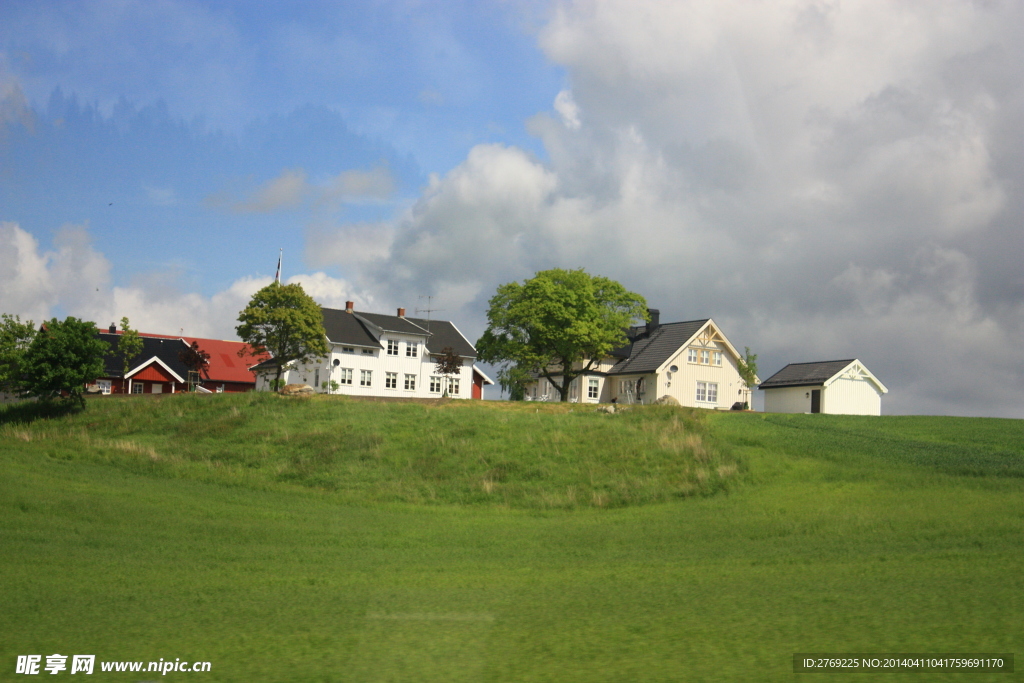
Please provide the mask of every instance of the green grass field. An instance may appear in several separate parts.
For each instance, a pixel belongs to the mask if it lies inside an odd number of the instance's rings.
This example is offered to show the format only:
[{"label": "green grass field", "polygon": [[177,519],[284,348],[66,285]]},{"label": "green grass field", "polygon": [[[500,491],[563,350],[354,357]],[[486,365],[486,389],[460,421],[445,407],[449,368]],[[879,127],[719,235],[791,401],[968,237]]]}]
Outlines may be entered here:
[{"label": "green grass field", "polygon": [[[96,654],[98,661],[180,659],[212,662],[210,673],[97,673],[84,680],[327,681],[669,681],[849,680],[850,674],[793,674],[792,655],[798,652],[1024,652],[1024,421],[971,418],[806,416],[712,413],[646,406],[609,416],[578,406],[454,402],[429,404],[225,395],[92,400],[84,413],[33,420],[24,407],[0,410],[0,680],[14,680],[17,655]],[[1018,673],[873,673],[855,680],[1012,680]]]}]

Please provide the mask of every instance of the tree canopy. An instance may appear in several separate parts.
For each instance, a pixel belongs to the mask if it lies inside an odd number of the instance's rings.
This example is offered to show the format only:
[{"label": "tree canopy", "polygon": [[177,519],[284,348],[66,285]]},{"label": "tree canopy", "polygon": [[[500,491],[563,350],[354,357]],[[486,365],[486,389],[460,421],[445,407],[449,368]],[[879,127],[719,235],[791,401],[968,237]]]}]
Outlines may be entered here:
[{"label": "tree canopy", "polygon": [[502,365],[500,377],[521,378],[523,372],[533,372],[549,379],[560,395],[562,401],[568,401],[570,382],[589,370],[612,350],[626,343],[626,329],[637,321],[647,319],[647,306],[643,297],[627,290],[619,282],[600,276],[592,276],[582,269],[574,270],[554,269],[540,272],[522,283],[514,282],[499,286],[496,295],[489,300],[488,327],[477,343],[478,357],[482,361]]},{"label": "tree canopy", "polygon": [[24,355],[23,388],[27,395],[49,400],[63,396],[84,406],[83,392],[87,384],[91,384],[104,373],[104,356],[109,350],[108,344],[99,338],[95,323],[69,317],[62,321],[51,318],[35,336]]},{"label": "tree canopy", "polygon": [[329,350],[320,307],[297,283],[284,285],[275,281],[257,292],[244,310],[240,312],[236,332],[241,340],[248,345],[248,349],[243,349],[242,353],[250,352],[254,355],[270,353],[277,368],[275,384],[279,383],[285,364],[294,361],[304,363],[327,355]]},{"label": "tree canopy", "polygon": [[0,391],[16,394],[21,392],[23,383],[24,357],[36,334],[36,328],[31,320],[22,323],[18,315],[1,314],[0,323]]}]

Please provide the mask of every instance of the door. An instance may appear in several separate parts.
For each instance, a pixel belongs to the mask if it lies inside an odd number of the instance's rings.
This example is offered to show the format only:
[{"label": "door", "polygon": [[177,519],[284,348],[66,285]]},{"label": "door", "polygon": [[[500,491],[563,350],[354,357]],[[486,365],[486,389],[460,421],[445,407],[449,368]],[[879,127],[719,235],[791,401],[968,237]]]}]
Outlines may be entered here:
[{"label": "door", "polygon": [[811,391],[811,413],[816,414],[821,412],[821,389],[815,389]]}]

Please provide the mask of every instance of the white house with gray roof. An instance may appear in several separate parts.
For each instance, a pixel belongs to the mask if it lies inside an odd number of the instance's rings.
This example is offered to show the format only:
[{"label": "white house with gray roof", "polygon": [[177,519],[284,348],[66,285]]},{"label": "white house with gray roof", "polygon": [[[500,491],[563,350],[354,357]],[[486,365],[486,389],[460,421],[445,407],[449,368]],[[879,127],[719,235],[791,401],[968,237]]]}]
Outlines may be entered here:
[{"label": "white house with gray roof", "polygon": [[764,412],[793,413],[817,413],[863,415],[881,415],[881,398],[888,390],[857,358],[831,361],[789,364],[760,384],[759,389],[765,392]]},{"label": "white house with gray roof", "polygon": [[[664,396],[674,397],[681,405],[714,409],[728,409],[737,403],[749,403],[749,390],[740,377],[737,364],[741,356],[712,319],[660,324],[660,311],[649,308],[650,323],[626,330],[628,343],[601,360],[592,370],[576,379],[570,387],[570,401],[589,403],[609,402],[624,403],[651,403]],[[547,379],[542,377],[526,387],[527,397],[531,400],[559,400],[558,392]]]},{"label": "white house with gray roof", "polygon": [[[353,302],[346,302],[346,310],[322,308],[323,322],[330,350],[327,357],[302,365],[294,363],[286,365],[283,375],[286,384],[308,384],[318,392],[381,397],[438,398],[446,394],[453,398],[482,398],[484,385],[494,383],[474,363],[477,354],[475,348],[450,321],[406,317],[404,308],[399,308],[396,315],[356,312]],[[436,357],[449,347],[462,359],[462,368],[457,375],[446,378],[436,372]],[[270,360],[254,367],[257,377],[257,390],[269,390],[277,368]]]}]

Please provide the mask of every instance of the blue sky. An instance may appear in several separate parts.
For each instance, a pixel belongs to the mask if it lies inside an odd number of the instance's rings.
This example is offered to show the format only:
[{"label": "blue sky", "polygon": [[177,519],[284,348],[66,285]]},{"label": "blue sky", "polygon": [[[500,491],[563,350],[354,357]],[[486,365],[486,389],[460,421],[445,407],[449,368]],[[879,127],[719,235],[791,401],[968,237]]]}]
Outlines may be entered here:
[{"label": "blue sky", "polygon": [[6,1],[0,5],[0,310],[33,319],[73,314],[106,324],[125,315],[146,331],[231,338],[238,310],[273,274],[279,248],[284,248],[284,279],[298,281],[322,304],[383,312],[423,307],[427,297],[474,340],[484,330],[486,303],[498,285],[550,267],[583,268],[621,280],[670,321],[714,317],[735,345],[758,352],[763,377],[792,362],[858,357],[890,388],[883,411],[1024,417],[1024,276],[1019,265],[1024,248],[1024,84],[1020,77],[1024,12],[1017,3],[938,0],[920,8],[904,2],[642,0],[443,2],[413,1],[267,3],[184,0]]}]

